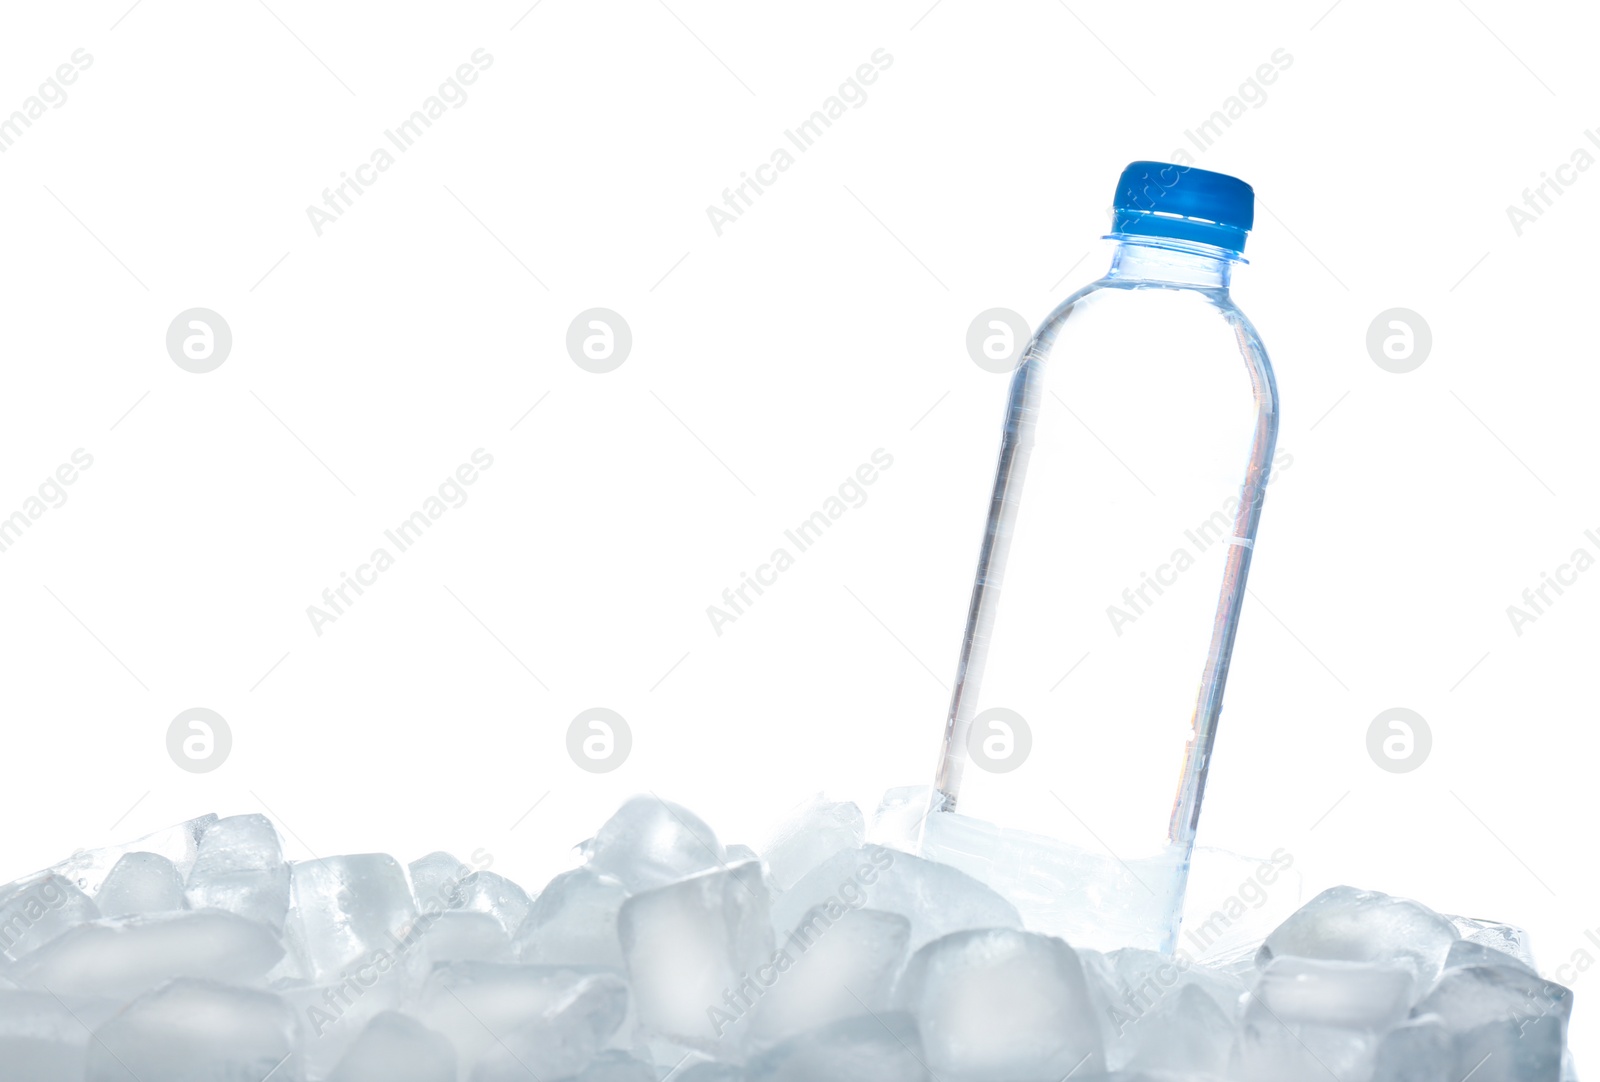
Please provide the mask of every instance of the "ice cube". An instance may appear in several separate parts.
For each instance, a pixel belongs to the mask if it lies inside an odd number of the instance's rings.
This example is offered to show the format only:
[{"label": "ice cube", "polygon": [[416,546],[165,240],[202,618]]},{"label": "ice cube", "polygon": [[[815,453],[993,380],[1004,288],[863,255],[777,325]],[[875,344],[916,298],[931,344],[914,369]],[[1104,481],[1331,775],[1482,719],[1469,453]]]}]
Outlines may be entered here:
[{"label": "ice cube", "polygon": [[1099,1014],[1108,1067],[1115,1069],[1125,1066],[1153,1040],[1152,1033],[1170,1025],[1189,1026],[1195,1014],[1205,1015],[1202,1004],[1190,997],[1181,1010],[1175,1005],[1184,989],[1195,987],[1214,1003],[1225,1019],[1220,1036],[1225,1061],[1232,1028],[1230,1016],[1245,988],[1236,978],[1201,967],[1185,954],[1167,955],[1142,949],[1126,948],[1105,955],[1086,950],[1078,952],[1090,985],[1090,993]]},{"label": "ice cube", "polygon": [[420,912],[440,911],[450,908],[450,899],[457,885],[472,873],[472,869],[447,852],[440,851],[428,854],[410,863],[408,867],[415,902]]},{"label": "ice cube", "polygon": [[278,935],[264,924],[220,910],[200,910],[100,920],[73,928],[26,957],[12,974],[20,984],[66,995],[129,998],[179,976],[247,985],[261,983],[284,953]]},{"label": "ice cube", "polygon": [[281,998],[270,993],[190,980],[179,980],[143,995],[97,1029],[87,1051],[86,1082],[211,1082],[268,1078],[274,1082],[304,1082],[296,1050],[298,1028],[294,1014]]},{"label": "ice cube", "polygon": [[55,872],[44,872],[0,888],[0,955],[9,960],[19,959],[75,927],[101,916],[94,902],[68,878]]},{"label": "ice cube", "polygon": [[950,932],[976,928],[1021,928],[1022,922],[1017,910],[998,894],[961,871],[898,851],[870,844],[859,849],[840,851],[804,876],[792,889],[779,896],[773,907],[773,920],[781,938],[794,928],[806,912],[819,905],[831,908],[868,908],[897,913],[910,920],[912,952],[928,942]]},{"label": "ice cube", "polygon": [[84,1001],[71,996],[58,996],[47,992],[0,989],[0,1082],[82,1082],[87,1045],[93,1028],[112,1015],[120,1004],[111,1000]]},{"label": "ice cube", "polygon": [[457,1066],[455,1050],[446,1038],[429,1030],[418,1021],[396,1012],[386,1010],[372,1019],[329,1077],[327,1082],[457,1082]]},{"label": "ice cube", "polygon": [[652,1066],[624,1052],[614,1051],[601,1053],[587,1068],[572,1078],[572,1082],[657,1082],[657,1075]]},{"label": "ice cube", "polygon": [[304,1069],[313,1078],[324,1078],[340,1062],[376,1017],[401,1006],[410,990],[403,966],[391,965],[381,955],[349,969],[347,976],[334,983],[323,985],[299,983],[276,986],[274,990],[289,1003],[300,1022],[304,1036],[302,1047]]},{"label": "ice cube", "polygon": [[1186,984],[1163,997],[1128,1027],[1128,1057],[1123,1063],[1128,1069],[1178,1071],[1222,1075],[1227,1068],[1232,1037],[1232,1024],[1228,1015],[1214,997],[1197,984]]},{"label": "ice cube", "polygon": [[175,865],[167,857],[147,852],[136,852],[123,855],[112,868],[94,899],[101,914],[106,917],[116,917],[160,913],[188,908],[182,879]]},{"label": "ice cube", "polygon": [[530,1071],[539,1079],[562,1079],[581,1070],[616,1031],[627,1012],[628,988],[619,975],[562,967],[458,963],[434,968],[425,982],[418,1008],[420,1021],[450,1040],[464,1069],[476,1064],[475,1082],[504,1078],[526,1082]]},{"label": "ice cube", "polygon": [[[725,1079],[753,1082],[933,1082],[914,1019],[901,1012],[889,1012],[875,1016],[861,1015],[794,1037],[752,1061],[744,1074],[724,1074],[701,1067],[706,1075],[693,1074],[693,1082],[720,1082]],[[938,1076],[938,1082],[959,1082],[955,1076]]]},{"label": "ice cube", "polygon": [[1137,948],[1122,948],[1105,956],[1114,977],[1120,1007],[1128,1014],[1139,1015],[1152,1008],[1170,992],[1192,985],[1198,986],[1219,1004],[1236,1004],[1245,989],[1237,980],[1196,963],[1185,954],[1170,955]]},{"label": "ice cube", "polygon": [[1446,957],[1445,970],[1475,965],[1504,965],[1520,969],[1530,973],[1535,972],[1533,968],[1516,957],[1493,947],[1467,939],[1461,939],[1452,943]]},{"label": "ice cube", "polygon": [[332,983],[341,978],[346,967],[376,959],[378,951],[403,954],[409,951],[417,913],[403,870],[393,858],[379,853],[325,858],[292,864],[291,877],[293,908],[286,929],[302,953],[315,983]]},{"label": "ice cube", "polygon": [[865,819],[860,809],[853,803],[828,802],[819,795],[792,812],[777,829],[762,851],[769,872],[775,885],[786,892],[808,872],[839,851],[857,849],[865,842]]},{"label": "ice cube", "polygon": [[911,923],[902,915],[867,909],[830,911],[820,907],[810,910],[778,947],[788,961],[774,984],[763,994],[752,1015],[751,1037],[760,1044],[771,1045],[802,1032],[866,1012],[880,1012],[889,1008],[891,988],[907,962]]},{"label": "ice cube", "polygon": [[417,924],[420,930],[417,948],[429,965],[452,962],[510,962],[512,958],[510,941],[498,919],[489,913],[462,910],[423,915]]},{"label": "ice cube", "polygon": [[1285,1078],[1310,1078],[1326,1070],[1341,1079],[1367,1078],[1380,1036],[1408,1015],[1416,985],[1416,974],[1410,959],[1379,962],[1334,961],[1286,955],[1271,959],[1251,994],[1231,1054],[1232,1071],[1244,1082],[1281,1082]]},{"label": "ice cube", "polygon": [[166,828],[126,844],[79,852],[50,869],[72,880],[79,888],[91,894],[98,892],[108,874],[122,856],[134,852],[151,852],[171,859],[181,876],[186,877],[195,859],[200,835],[218,820],[216,814],[207,814],[198,818]]},{"label": "ice cube", "polygon": [[1448,917],[1464,940],[1485,946],[1512,956],[1522,963],[1528,970],[1537,971],[1537,966],[1530,946],[1528,933],[1519,927],[1495,922],[1463,917]]},{"label": "ice cube", "polygon": [[1453,1065],[1460,1078],[1475,1070],[1474,1082],[1558,1082],[1572,1005],[1572,992],[1515,966],[1469,966],[1446,970],[1437,984],[1417,1006],[1417,1014],[1435,1014],[1452,1039]]},{"label": "ice cube", "polygon": [[671,1082],[749,1082],[749,1078],[741,1067],[726,1063],[713,1061],[699,1063],[686,1067],[678,1074],[672,1077]]},{"label": "ice cube", "polygon": [[186,893],[190,906],[197,909],[208,907],[222,909],[281,928],[289,902],[289,873],[275,828],[264,815],[250,814],[219,819],[201,833],[196,857],[187,878]]},{"label": "ice cube", "polygon": [[483,913],[493,916],[508,936],[519,928],[531,908],[531,902],[527,894],[517,884],[493,872],[479,871],[470,874],[458,883],[450,896],[450,909]]},{"label": "ice cube", "polygon": [[624,803],[585,847],[586,862],[593,871],[617,879],[632,893],[662,886],[726,864],[725,852],[710,827],[688,810],[653,796],[637,796]]},{"label": "ice cube", "polygon": [[749,862],[634,895],[622,904],[618,920],[619,936],[641,1023],[648,1030],[691,1046],[714,1047],[729,1037],[731,1027],[748,1012],[764,988],[777,978],[768,892],[759,863]]},{"label": "ice cube", "polygon": [[933,799],[933,790],[927,786],[907,786],[888,789],[874,812],[866,833],[867,842],[907,852],[916,852],[921,844],[924,820],[929,814]]},{"label": "ice cube", "polygon": [[1392,1030],[1382,1038],[1375,1055],[1372,1082],[1461,1082],[1461,1077],[1454,1073],[1451,1039],[1439,1018],[1434,1015],[1424,1015],[1409,1020]]},{"label": "ice cube", "polygon": [[1083,968],[1076,953],[1063,940],[1007,929],[954,932],[923,947],[911,959],[896,995],[897,1004],[917,1018],[928,1071],[945,1082],[989,1082],[1002,1078],[1010,1082],[1057,1082],[1068,1074],[1091,1075],[1104,1069],[1104,1048]]},{"label": "ice cube", "polygon": [[1374,961],[1407,957],[1414,963],[1422,988],[1428,987],[1440,975],[1451,944],[1459,937],[1451,921],[1418,902],[1341,885],[1321,892],[1269,935],[1258,954],[1258,965],[1264,968],[1272,958],[1281,955],[1340,961]]},{"label": "ice cube", "polygon": [[623,967],[623,959],[617,931],[617,915],[627,894],[621,884],[584,867],[556,876],[537,897],[512,943],[519,960],[530,963]]},{"label": "ice cube", "polygon": [[730,864],[759,859],[759,855],[751,846],[734,843],[724,846],[726,862]]}]

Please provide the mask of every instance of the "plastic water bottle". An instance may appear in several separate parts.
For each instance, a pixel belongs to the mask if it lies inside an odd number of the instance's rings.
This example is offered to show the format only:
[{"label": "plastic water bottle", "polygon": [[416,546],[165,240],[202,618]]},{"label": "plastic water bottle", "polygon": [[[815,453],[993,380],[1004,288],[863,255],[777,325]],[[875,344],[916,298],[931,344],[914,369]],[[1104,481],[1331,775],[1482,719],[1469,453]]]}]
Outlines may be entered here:
[{"label": "plastic water bottle", "polygon": [[[942,859],[982,864],[974,872],[1004,879],[1014,895],[1034,886],[1044,909],[1098,908],[1098,925],[1087,932],[1066,915],[1057,932],[1111,947],[1121,942],[1170,949],[1177,934],[1189,864],[1279,421],[1274,373],[1256,331],[1229,296],[1230,277],[1253,223],[1254,191],[1235,177],[1161,162],[1134,162],[1119,179],[1114,206],[1114,253],[1107,275],[1063,301],[1033,335],[1012,378],[999,460],[925,837]],[[1061,845],[1058,868],[994,867],[1008,860],[1037,865],[1042,848],[1013,844],[1018,830]]]}]

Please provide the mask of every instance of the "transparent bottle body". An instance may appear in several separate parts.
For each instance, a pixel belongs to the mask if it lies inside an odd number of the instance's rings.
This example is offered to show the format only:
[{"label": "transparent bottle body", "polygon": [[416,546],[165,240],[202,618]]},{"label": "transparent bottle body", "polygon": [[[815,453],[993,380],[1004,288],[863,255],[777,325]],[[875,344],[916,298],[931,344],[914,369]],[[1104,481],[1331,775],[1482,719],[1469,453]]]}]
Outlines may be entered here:
[{"label": "transparent bottle body", "polygon": [[1270,363],[1253,327],[1228,297],[1231,264],[1225,253],[1196,246],[1122,241],[1107,275],[1062,303],[1038,329],[1012,379],[1002,444],[935,788],[935,810],[1053,839],[1116,862],[1128,876],[1096,893],[1147,890],[1150,898],[1103,898],[1104,905],[1142,911],[1151,944],[1170,945],[1177,931],[1187,870],[1277,429],[1277,394]]}]

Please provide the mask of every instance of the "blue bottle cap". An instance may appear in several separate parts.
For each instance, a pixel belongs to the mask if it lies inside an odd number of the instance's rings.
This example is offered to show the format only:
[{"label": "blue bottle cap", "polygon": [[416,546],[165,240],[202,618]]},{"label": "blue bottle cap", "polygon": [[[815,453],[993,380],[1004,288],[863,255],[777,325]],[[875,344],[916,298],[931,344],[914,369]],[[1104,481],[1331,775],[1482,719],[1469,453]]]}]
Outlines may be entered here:
[{"label": "blue bottle cap", "polygon": [[1211,245],[1236,253],[1243,253],[1247,234],[1253,225],[1254,193],[1250,185],[1236,177],[1168,162],[1134,161],[1122,171],[1114,201],[1114,234],[1153,237]]}]

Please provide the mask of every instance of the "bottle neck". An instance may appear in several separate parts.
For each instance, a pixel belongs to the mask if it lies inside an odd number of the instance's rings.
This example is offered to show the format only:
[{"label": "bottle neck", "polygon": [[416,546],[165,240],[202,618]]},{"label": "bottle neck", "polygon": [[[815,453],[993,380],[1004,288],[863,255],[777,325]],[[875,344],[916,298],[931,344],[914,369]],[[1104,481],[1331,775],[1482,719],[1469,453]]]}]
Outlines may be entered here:
[{"label": "bottle neck", "polygon": [[1164,241],[1158,244],[1120,236],[1107,277],[1114,280],[1171,284],[1203,289],[1226,290],[1230,285],[1232,265],[1238,259],[1235,254],[1207,245],[1194,245]]}]

